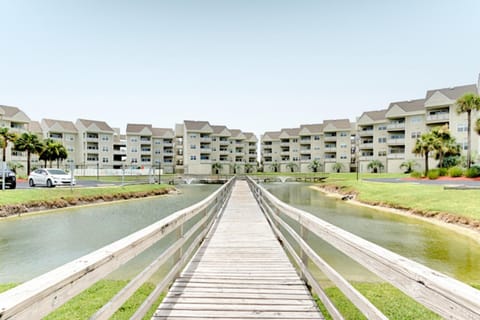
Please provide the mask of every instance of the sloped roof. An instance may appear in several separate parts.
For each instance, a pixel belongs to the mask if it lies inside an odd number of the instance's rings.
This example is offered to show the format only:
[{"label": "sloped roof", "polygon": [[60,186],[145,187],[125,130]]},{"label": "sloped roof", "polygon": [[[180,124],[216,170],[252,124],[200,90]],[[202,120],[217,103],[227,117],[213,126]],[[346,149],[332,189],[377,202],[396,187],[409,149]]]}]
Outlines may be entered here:
[{"label": "sloped roof", "polygon": [[[231,129],[229,130],[231,134],[232,139],[233,138],[237,138],[241,136],[242,135],[242,131],[238,129]],[[243,138],[242,136],[241,138]]]},{"label": "sloped roof", "polygon": [[152,131],[152,125],[150,124],[127,124],[126,132],[129,133],[139,133],[143,131],[146,127],[149,131]]},{"label": "sloped roof", "polygon": [[65,132],[78,132],[78,130],[73,122],[69,121],[60,120],[50,119],[42,119],[42,120],[46,125],[49,128],[51,128],[55,126],[55,125],[59,125]]},{"label": "sloped roof", "polygon": [[31,121],[29,117],[22,111],[19,108],[10,106],[0,105],[0,115],[6,118],[13,118],[19,116],[28,122],[30,122]]},{"label": "sloped roof", "polygon": [[370,111],[364,112],[361,117],[365,116],[363,115],[367,116],[374,121],[377,121],[386,120],[386,116],[385,116],[388,110],[389,109],[381,109],[383,110]]},{"label": "sloped roof", "polygon": [[351,128],[351,124],[349,120],[350,119],[338,119],[334,120],[325,120],[324,123],[324,130],[326,126],[330,125],[334,127],[338,130],[350,130]]},{"label": "sloped roof", "polygon": [[255,134],[251,132],[244,132],[244,135],[248,141],[255,142],[259,141],[258,140]]},{"label": "sloped roof", "polygon": [[466,93],[477,93],[477,88],[476,84],[468,84],[470,85],[466,85],[454,87],[438,89],[428,90],[426,94],[426,100],[427,100],[437,91],[441,93],[447,97],[453,100],[455,100],[459,98],[465,94]]},{"label": "sloped roof", "polygon": [[300,128],[302,130],[306,130],[311,133],[313,134],[315,133],[319,133],[323,132],[323,124],[303,124],[305,125],[301,125]]},{"label": "sloped roof", "polygon": [[82,119],[78,119],[78,123],[79,122],[86,128],[88,128],[93,125],[97,126],[101,131],[111,132],[115,132],[114,131],[106,122],[102,121],[92,120]]},{"label": "sloped roof", "polygon": [[36,121],[31,121],[28,126],[28,131],[32,133],[42,133],[43,131],[41,127],[40,122]]},{"label": "sloped roof", "polygon": [[220,134],[226,130],[228,132],[228,136],[232,135],[231,134],[230,130],[225,126],[213,125],[211,125],[212,131],[213,129],[213,134]]},{"label": "sloped roof", "polygon": [[204,129],[205,126],[210,126],[209,122],[207,121],[199,121],[185,120],[184,123],[187,130],[192,131],[198,131]]},{"label": "sloped roof", "polygon": [[161,137],[172,138],[174,137],[174,133],[173,129],[167,128],[152,128],[152,135],[155,137]]},{"label": "sloped roof", "polygon": [[402,109],[406,112],[424,111],[425,107],[425,99],[418,99],[414,100],[402,101],[394,102],[390,103],[389,108],[389,109],[395,105],[399,106]]},{"label": "sloped roof", "polygon": [[298,137],[301,129],[299,128],[283,128],[281,131],[281,133],[286,133],[288,136],[293,137]]},{"label": "sloped roof", "polygon": [[278,140],[280,136],[281,132],[279,131],[271,131],[269,132],[265,132],[263,136],[262,135],[262,140]]}]

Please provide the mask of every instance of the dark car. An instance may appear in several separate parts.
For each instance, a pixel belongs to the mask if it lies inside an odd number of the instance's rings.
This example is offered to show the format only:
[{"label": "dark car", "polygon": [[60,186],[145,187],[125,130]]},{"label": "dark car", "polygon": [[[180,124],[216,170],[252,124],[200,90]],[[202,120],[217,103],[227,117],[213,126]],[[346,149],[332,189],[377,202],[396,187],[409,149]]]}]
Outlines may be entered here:
[{"label": "dark car", "polygon": [[3,174],[3,170],[1,168],[0,171],[0,190],[2,189],[3,183],[2,178],[3,180],[3,176],[5,176],[5,186],[6,188],[15,189],[16,187],[16,176],[15,172],[14,172],[8,168],[5,169],[5,174]]}]

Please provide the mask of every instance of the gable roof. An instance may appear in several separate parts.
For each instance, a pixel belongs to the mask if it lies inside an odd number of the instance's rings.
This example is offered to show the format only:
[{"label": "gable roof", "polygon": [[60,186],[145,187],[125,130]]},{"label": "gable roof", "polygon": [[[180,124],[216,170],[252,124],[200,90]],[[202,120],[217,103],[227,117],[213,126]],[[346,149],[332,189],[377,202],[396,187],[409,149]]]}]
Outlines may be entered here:
[{"label": "gable roof", "polygon": [[113,133],[115,132],[106,122],[102,121],[91,120],[83,119],[78,119],[77,121],[80,123],[87,129],[94,125],[100,130],[105,132],[109,132]]},{"label": "gable roof", "polygon": [[69,121],[50,119],[42,119],[42,123],[46,124],[47,129],[51,129],[55,126],[60,126],[64,131],[65,132],[72,132],[77,134],[78,130],[73,122]]},{"label": "gable roof", "polygon": [[152,132],[152,125],[150,124],[127,124],[126,131],[128,133],[140,133],[145,129],[150,130],[148,131]]},{"label": "gable roof", "polygon": [[173,138],[175,134],[174,133],[173,129],[167,128],[152,128],[152,136],[156,137],[169,138]]},{"label": "gable roof", "polygon": [[223,133],[224,133],[224,136],[231,136],[231,133],[229,129],[225,126],[212,125],[211,127],[213,131],[213,134],[219,135]]},{"label": "gable roof", "polygon": [[383,110],[369,111],[365,112],[361,115],[363,116],[364,115],[368,116],[371,120],[375,121],[379,121],[386,120],[386,118],[385,116],[388,110],[386,109],[381,109]]},{"label": "gable roof", "polygon": [[1,116],[9,120],[21,121],[24,122],[29,123],[31,120],[25,113],[18,108],[9,106],[0,105],[0,116]]},{"label": "gable roof", "polygon": [[41,127],[40,122],[36,121],[31,121],[28,126],[28,131],[31,133],[39,134],[38,133],[42,134],[43,132],[42,128]]},{"label": "gable roof", "polygon": [[477,88],[476,84],[471,84],[467,85],[459,86],[455,87],[445,88],[429,90],[427,91],[425,100],[428,100],[435,92],[439,92],[441,93],[450,99],[455,100],[459,98],[466,93],[477,93]]},{"label": "gable roof", "polygon": [[328,127],[339,130],[351,130],[351,124],[349,120],[350,119],[338,119],[334,120],[325,120],[324,123],[324,131],[326,131],[330,130]]},{"label": "gable roof", "polygon": [[247,140],[251,142],[257,142],[258,140],[255,134],[251,132],[244,132],[244,135]]},{"label": "gable roof", "polygon": [[416,99],[414,100],[402,101],[394,102],[390,103],[389,108],[389,109],[396,105],[406,112],[424,111],[425,109],[425,99]]},{"label": "gable roof", "polygon": [[313,134],[319,134],[323,132],[323,128],[324,128],[323,124],[303,124],[305,125],[300,125],[300,129],[299,134],[308,134],[306,133]]},{"label": "gable roof", "polygon": [[281,132],[279,131],[272,131],[268,132],[265,132],[263,136],[261,137],[262,141],[265,140],[279,140],[279,139]]},{"label": "gable roof", "polygon": [[298,137],[301,129],[299,128],[282,128],[281,133],[281,135],[285,135],[285,134],[289,136],[290,137]]},{"label": "gable roof", "polygon": [[210,132],[211,134],[212,130],[211,127],[208,121],[199,121],[185,120],[184,122],[186,130],[189,131],[199,131]]}]

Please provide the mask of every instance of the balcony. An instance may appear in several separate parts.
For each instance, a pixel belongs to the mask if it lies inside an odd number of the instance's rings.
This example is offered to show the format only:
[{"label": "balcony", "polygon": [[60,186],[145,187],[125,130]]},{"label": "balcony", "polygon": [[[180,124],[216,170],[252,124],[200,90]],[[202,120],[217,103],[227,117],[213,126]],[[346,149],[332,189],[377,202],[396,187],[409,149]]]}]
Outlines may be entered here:
[{"label": "balcony", "polygon": [[401,131],[405,130],[405,123],[403,122],[397,122],[395,123],[391,123],[387,125],[387,130],[390,131]]},{"label": "balcony", "polygon": [[365,130],[362,130],[358,131],[359,136],[362,137],[369,136],[373,136],[374,134],[374,133],[373,129],[369,129]]},{"label": "balcony", "polygon": [[389,153],[387,156],[388,159],[404,159],[405,157],[405,153]]},{"label": "balcony", "polygon": [[211,142],[211,140],[212,142],[211,137],[201,137],[200,140],[202,142]]},{"label": "balcony", "polygon": [[393,139],[388,139],[387,142],[388,145],[404,145],[405,143],[405,139],[403,138],[397,138]]},{"label": "balcony", "polygon": [[290,153],[290,151],[288,150],[284,150],[286,151],[281,151],[281,153],[279,154],[283,155],[287,155],[287,157]]},{"label": "balcony", "polygon": [[327,163],[336,162],[336,160],[337,162],[336,157],[328,157],[330,158],[325,158],[324,162],[325,161]]},{"label": "balcony", "polygon": [[372,155],[368,156],[360,156],[359,159],[361,161],[372,161],[374,160],[374,156]]},{"label": "balcony", "polygon": [[360,143],[359,148],[362,149],[373,149],[374,145],[372,141],[371,143]]},{"label": "balcony", "polygon": [[427,124],[434,123],[445,122],[449,121],[449,113],[437,113],[435,114],[429,114],[426,116],[426,120]]},{"label": "balcony", "polygon": [[337,150],[337,148],[335,147],[325,147],[324,150],[324,152],[336,152]]},{"label": "balcony", "polygon": [[329,142],[333,141],[337,141],[337,136],[335,135],[336,136],[329,135],[325,135],[324,137],[324,141]]}]

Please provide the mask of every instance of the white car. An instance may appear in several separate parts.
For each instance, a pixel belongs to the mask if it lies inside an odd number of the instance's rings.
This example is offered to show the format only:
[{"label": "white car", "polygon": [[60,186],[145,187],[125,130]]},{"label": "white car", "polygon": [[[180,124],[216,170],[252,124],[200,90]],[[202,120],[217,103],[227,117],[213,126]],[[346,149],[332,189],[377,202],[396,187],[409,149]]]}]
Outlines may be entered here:
[{"label": "white car", "polygon": [[73,180],[70,174],[60,169],[44,168],[34,170],[29,176],[28,179],[29,186],[32,187],[39,185],[44,185],[48,187],[54,187],[58,185],[69,185],[71,184],[75,186],[76,182],[74,177]]}]

